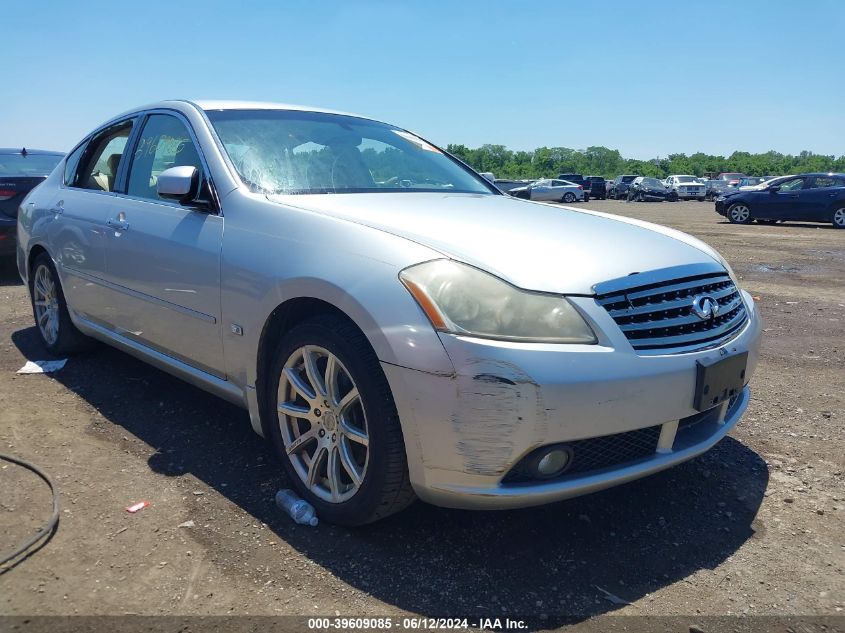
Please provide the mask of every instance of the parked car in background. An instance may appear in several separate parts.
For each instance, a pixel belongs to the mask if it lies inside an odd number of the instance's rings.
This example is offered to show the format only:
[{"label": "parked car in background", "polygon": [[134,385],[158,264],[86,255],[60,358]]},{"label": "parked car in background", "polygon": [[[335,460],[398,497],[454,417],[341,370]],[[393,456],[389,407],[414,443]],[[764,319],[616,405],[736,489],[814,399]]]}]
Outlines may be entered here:
[{"label": "parked car in background", "polygon": [[723,172],[717,175],[717,180],[722,180],[727,182],[729,186],[734,187],[738,185],[742,178],[746,178],[745,174],[737,172]]},{"label": "parked car in background", "polygon": [[627,201],[644,202],[669,201],[677,201],[677,194],[669,189],[664,182],[656,178],[640,176],[634,179],[631,183],[627,193]]},{"label": "parked car in background", "polygon": [[772,177],[766,177],[747,176],[739,180],[735,189],[744,190],[752,189],[772,179]]},{"label": "parked car in background", "polygon": [[568,181],[556,179],[540,179],[524,187],[511,189],[508,193],[513,196],[519,198],[537,201],[550,201],[570,203],[585,200],[585,194],[582,186]]},{"label": "parked car in background", "polygon": [[612,182],[611,188],[608,191],[609,198],[610,197],[618,200],[626,197],[630,185],[635,179],[639,177],[638,175],[618,175]]},{"label": "parked car in background", "polygon": [[845,173],[811,173],[780,177],[748,190],[732,190],[715,199],[715,211],[735,224],[747,224],[755,220],[762,224],[771,224],[781,221],[829,222],[836,228],[845,229]]},{"label": "parked car in background", "polygon": [[19,206],[26,194],[46,179],[63,157],[63,153],[43,150],[20,148],[22,149],[0,148],[0,257],[9,257],[14,255],[15,249],[16,220]]},{"label": "parked car in background", "polygon": [[704,201],[706,197],[706,187],[704,181],[697,177],[692,175],[669,175],[664,182],[669,190],[675,192],[677,198],[686,200],[695,199],[699,201]]},{"label": "parked car in background", "polygon": [[592,195],[591,185],[591,181],[587,180],[580,174],[559,174],[557,179],[573,183],[582,187],[584,194],[584,201],[588,201]]},{"label": "parked car in background", "polygon": [[602,199],[603,200],[607,198],[607,183],[604,177],[598,176],[587,176],[586,180],[590,182],[590,196],[593,198]]},{"label": "parked car in background", "polygon": [[[427,141],[401,128],[353,115],[265,103],[173,100],[127,111],[93,130],[24,202],[18,220],[17,266],[30,293],[38,337],[49,353],[61,356],[84,347],[88,336],[108,343],[247,409],[252,428],[270,441],[274,456],[264,474],[268,483],[284,478],[328,522],[358,526],[406,508],[416,497],[452,508],[499,509],[540,505],[618,485],[671,467],[708,451],[736,426],[751,400],[748,384],[758,362],[762,327],[758,308],[718,252],[692,236],[650,223],[514,200]],[[202,453],[203,432],[194,428],[195,450]]]},{"label": "parked car in background", "polygon": [[705,199],[710,201],[732,189],[729,185],[728,181],[715,179],[704,180],[705,188]]},{"label": "parked car in background", "polygon": [[498,189],[505,193],[509,193],[512,189],[524,187],[530,184],[533,181],[526,179],[519,180],[509,179],[494,179],[494,184]]}]

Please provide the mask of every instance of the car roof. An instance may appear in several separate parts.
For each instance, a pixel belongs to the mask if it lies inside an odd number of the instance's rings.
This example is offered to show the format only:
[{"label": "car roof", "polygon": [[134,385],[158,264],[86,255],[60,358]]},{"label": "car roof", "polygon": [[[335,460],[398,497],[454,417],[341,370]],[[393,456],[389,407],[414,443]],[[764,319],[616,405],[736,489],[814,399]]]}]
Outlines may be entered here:
[{"label": "car roof", "polygon": [[56,151],[25,148],[0,148],[0,154],[4,155],[17,154],[23,154],[23,150],[25,150],[26,154],[41,155],[47,155],[64,156],[64,153]]}]

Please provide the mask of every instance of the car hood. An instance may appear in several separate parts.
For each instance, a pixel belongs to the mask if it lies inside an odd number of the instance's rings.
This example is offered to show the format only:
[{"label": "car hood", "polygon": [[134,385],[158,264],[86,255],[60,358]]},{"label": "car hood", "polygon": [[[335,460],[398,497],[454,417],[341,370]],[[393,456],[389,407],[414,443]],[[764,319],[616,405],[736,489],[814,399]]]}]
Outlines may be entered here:
[{"label": "car hood", "polygon": [[326,214],[384,231],[426,246],[446,256],[490,272],[523,289],[562,294],[593,294],[594,284],[635,273],[687,264],[724,262],[716,252],[701,241],[675,230],[637,220],[590,211],[525,201],[507,196],[416,192],[394,194],[278,195],[268,196],[272,202]]}]

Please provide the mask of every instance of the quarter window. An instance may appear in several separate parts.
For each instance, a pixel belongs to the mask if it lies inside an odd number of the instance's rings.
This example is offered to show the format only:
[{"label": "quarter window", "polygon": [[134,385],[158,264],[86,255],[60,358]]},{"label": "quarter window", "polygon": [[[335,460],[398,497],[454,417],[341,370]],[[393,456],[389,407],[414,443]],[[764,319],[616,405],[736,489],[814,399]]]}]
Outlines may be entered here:
[{"label": "quarter window", "polygon": [[83,144],[71,153],[67,158],[65,164],[63,181],[66,186],[75,186],[77,167],[87,145],[83,143]]},{"label": "quarter window", "polygon": [[153,114],[147,120],[134,153],[130,169],[127,194],[131,196],[159,200],[156,187],[158,176],[167,169],[178,166],[194,166],[202,177],[203,169],[198,151],[185,125],[178,119],[172,115]]},{"label": "quarter window", "polygon": [[132,129],[133,121],[127,121],[104,131],[89,143],[85,160],[80,163],[81,168],[76,175],[74,186],[97,191],[114,191],[117,175],[126,144]]}]

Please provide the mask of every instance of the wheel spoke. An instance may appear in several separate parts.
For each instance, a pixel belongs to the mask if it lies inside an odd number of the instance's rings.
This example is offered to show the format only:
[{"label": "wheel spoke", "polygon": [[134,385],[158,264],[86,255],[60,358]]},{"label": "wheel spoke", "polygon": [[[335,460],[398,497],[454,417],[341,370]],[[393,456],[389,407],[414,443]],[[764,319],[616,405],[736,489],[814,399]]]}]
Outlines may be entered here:
[{"label": "wheel spoke", "polygon": [[285,448],[288,455],[302,450],[303,446],[317,437],[317,431],[316,427],[312,427],[307,431],[296,438]]},{"label": "wheel spoke", "polygon": [[341,463],[356,487],[360,487],[362,480],[362,474],[358,471],[358,467],[355,463],[348,440],[343,438],[339,446]]},{"label": "wheel spoke", "polygon": [[309,465],[308,470],[306,483],[309,488],[313,488],[317,482],[318,472],[323,462],[327,456],[327,449],[322,446],[318,447],[313,456]]},{"label": "wheel spoke", "polygon": [[343,416],[347,408],[352,404],[359,399],[359,393],[357,389],[353,386],[347,394],[336,405],[340,416]]},{"label": "wheel spoke", "polygon": [[36,300],[33,302],[35,306],[44,307],[48,306],[47,305],[47,301],[41,300]]},{"label": "wheel spoke", "polygon": [[326,397],[331,403],[336,405],[337,382],[339,366],[334,355],[329,355],[327,359],[324,384]]},{"label": "wheel spoke", "polygon": [[50,316],[49,311],[45,310],[38,318],[39,318],[39,325],[43,328],[45,328],[49,322]]},{"label": "wheel spoke", "polygon": [[316,394],[309,385],[305,382],[297,371],[290,367],[287,367],[283,370],[285,375],[292,388],[302,397],[310,402],[316,398]]},{"label": "wheel spoke", "polygon": [[303,361],[307,377],[311,385],[316,397],[317,394],[324,396],[326,395],[326,389],[319,372],[316,362],[316,358],[311,349],[306,347],[307,348],[303,348]]},{"label": "wheel spoke", "polygon": [[339,452],[338,447],[333,447],[329,453],[327,467],[327,477],[331,494],[332,500],[336,501],[340,494],[340,487]]},{"label": "wheel spoke", "polygon": [[278,410],[286,415],[297,418],[307,418],[311,411],[311,407],[306,405],[300,405],[293,402],[283,402],[278,405]]},{"label": "wheel spoke", "polygon": [[340,429],[343,434],[352,441],[353,441],[364,446],[368,446],[369,442],[368,435],[364,432],[351,426],[346,420],[343,420],[340,425]]}]

